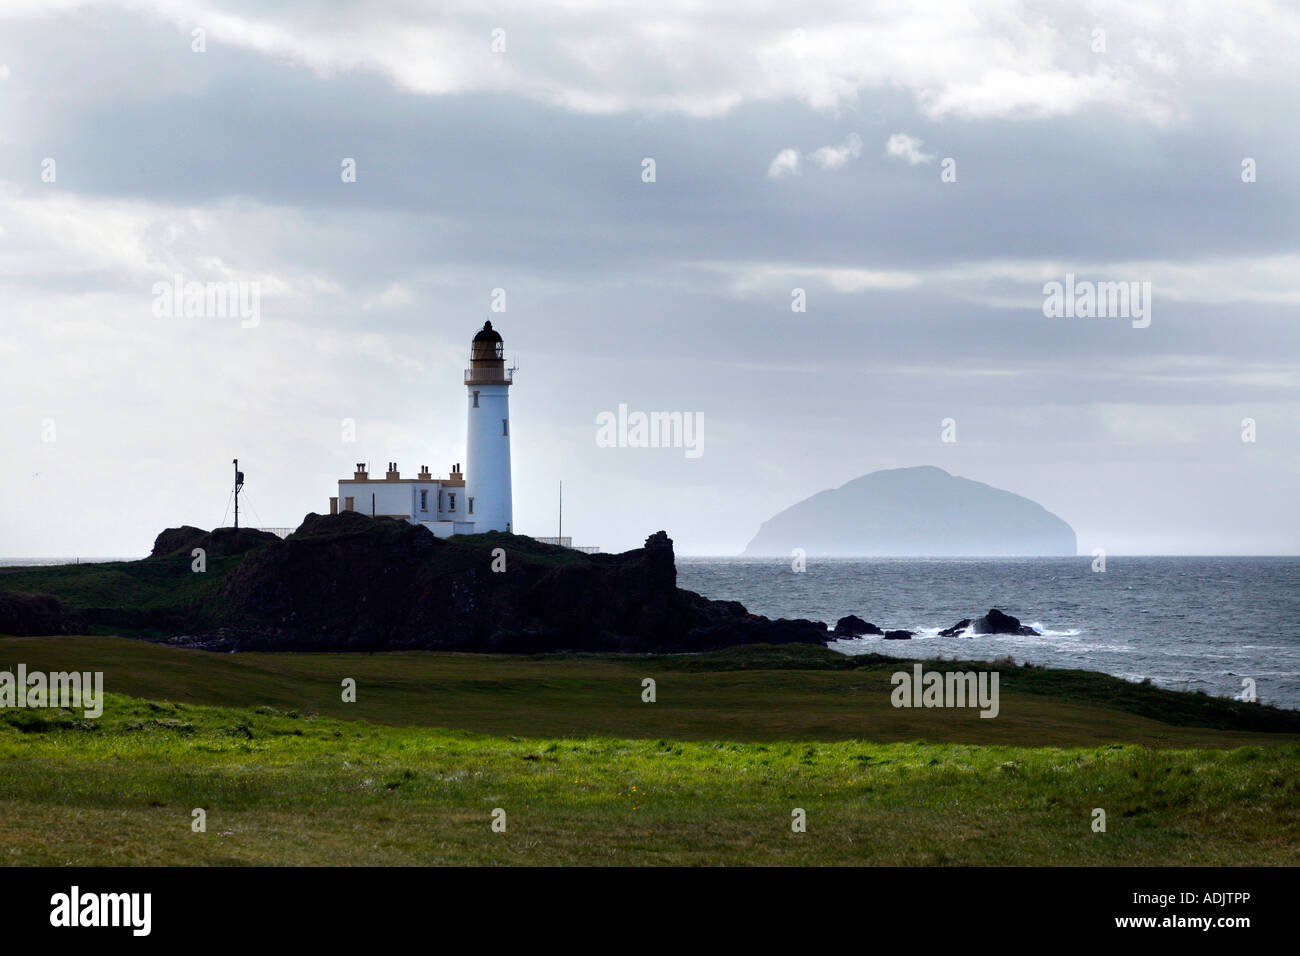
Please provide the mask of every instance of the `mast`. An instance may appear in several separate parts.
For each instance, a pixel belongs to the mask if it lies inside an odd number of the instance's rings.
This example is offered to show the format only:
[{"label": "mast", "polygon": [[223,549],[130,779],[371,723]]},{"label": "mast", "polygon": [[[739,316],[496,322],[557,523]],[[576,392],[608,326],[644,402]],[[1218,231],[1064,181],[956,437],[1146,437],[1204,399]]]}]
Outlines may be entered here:
[{"label": "mast", "polygon": [[244,483],[244,475],[238,468],[238,459],[233,459],[234,471],[234,526],[237,530],[239,526],[239,494]]}]

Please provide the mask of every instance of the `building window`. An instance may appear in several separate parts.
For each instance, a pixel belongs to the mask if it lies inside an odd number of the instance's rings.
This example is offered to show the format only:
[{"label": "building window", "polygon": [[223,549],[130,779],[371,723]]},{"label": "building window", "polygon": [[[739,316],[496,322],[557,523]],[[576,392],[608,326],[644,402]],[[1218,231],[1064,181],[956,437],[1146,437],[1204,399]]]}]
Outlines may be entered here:
[{"label": "building window", "polygon": [[503,436],[508,437],[508,419],[502,419],[503,431]]},{"label": "building window", "polygon": [[474,499],[472,496],[468,498],[468,513],[473,515],[474,511]]},{"label": "building window", "polygon": [[427,490],[420,490],[420,505],[421,511],[427,511],[427,498],[428,494]]},{"label": "building window", "polygon": [[346,496],[344,500],[345,502],[345,510],[350,512],[355,510],[354,497],[352,496]]},{"label": "building window", "polygon": [[472,392],[473,403],[473,407],[479,407],[479,397],[480,393],[477,389]]},{"label": "building window", "polygon": [[454,512],[455,508],[455,493],[449,493],[449,510]]}]

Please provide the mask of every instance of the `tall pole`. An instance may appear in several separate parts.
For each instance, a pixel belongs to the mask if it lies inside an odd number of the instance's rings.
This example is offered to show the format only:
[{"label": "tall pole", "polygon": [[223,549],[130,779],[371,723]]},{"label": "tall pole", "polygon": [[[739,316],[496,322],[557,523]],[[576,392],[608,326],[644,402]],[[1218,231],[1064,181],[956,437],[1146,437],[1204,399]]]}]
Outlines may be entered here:
[{"label": "tall pole", "polygon": [[233,459],[235,477],[234,494],[234,528],[238,529],[239,525],[238,521],[239,515],[238,495],[240,489],[239,482],[238,459]]}]

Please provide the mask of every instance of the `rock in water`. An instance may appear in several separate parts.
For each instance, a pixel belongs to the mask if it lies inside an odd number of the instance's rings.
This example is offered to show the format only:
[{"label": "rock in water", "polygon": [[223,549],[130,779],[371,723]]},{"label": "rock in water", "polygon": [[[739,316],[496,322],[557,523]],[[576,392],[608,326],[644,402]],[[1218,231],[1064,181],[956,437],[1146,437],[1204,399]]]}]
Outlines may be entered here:
[{"label": "rock in water", "polygon": [[887,640],[896,640],[909,639],[913,637],[914,632],[906,630],[898,629],[885,631],[883,637]]},{"label": "rock in water", "polygon": [[839,556],[1011,556],[1076,555],[1076,534],[1067,523],[1030,499],[929,466],[878,471],[850,481],[837,489],[821,491],[764,522],[743,553],[748,556],[788,556],[795,547],[810,555]]},{"label": "rock in water", "polygon": [[833,632],[834,638],[850,638],[866,634],[873,635],[880,635],[884,632],[877,626],[855,615],[850,614],[842,618],[837,622]]},{"label": "rock in water", "polygon": [[963,619],[950,627],[939,632],[938,636],[943,637],[948,637],[961,636],[971,624],[971,619]]},{"label": "rock in water", "polygon": [[1022,625],[1019,619],[1006,614],[995,608],[990,610],[986,615],[974,621],[972,628],[973,633],[977,635],[1004,635],[1041,636],[1040,632],[1027,625]]}]

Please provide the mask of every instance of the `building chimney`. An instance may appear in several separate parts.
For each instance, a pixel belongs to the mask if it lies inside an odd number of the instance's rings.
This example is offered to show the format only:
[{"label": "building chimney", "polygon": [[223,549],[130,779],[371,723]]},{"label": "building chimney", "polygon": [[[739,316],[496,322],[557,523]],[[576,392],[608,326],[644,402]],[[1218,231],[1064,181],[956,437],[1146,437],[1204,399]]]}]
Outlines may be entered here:
[{"label": "building chimney", "polygon": [[356,463],[355,469],[354,480],[368,480],[368,473],[366,463]]},{"label": "building chimney", "polygon": [[400,475],[396,462],[390,462],[386,476],[386,480],[395,481],[400,479]]}]

